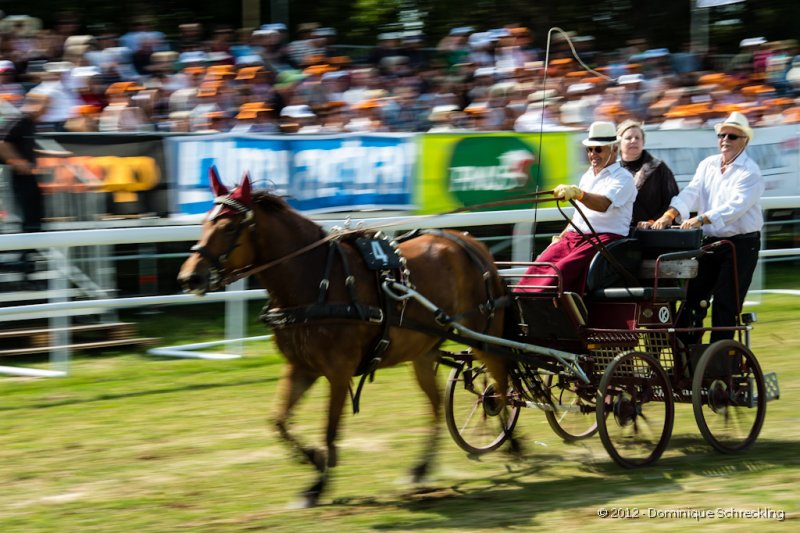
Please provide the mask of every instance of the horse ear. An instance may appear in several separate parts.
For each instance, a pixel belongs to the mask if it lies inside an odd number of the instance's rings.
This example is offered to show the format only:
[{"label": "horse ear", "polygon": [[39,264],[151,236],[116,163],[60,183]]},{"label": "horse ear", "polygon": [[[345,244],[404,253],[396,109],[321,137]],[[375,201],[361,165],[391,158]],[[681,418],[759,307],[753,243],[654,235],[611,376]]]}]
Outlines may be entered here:
[{"label": "horse ear", "polygon": [[243,204],[247,206],[252,206],[252,187],[249,172],[250,171],[246,171],[243,175],[242,180],[237,190],[238,200]]},{"label": "horse ear", "polygon": [[209,175],[211,187],[213,193],[215,197],[225,196],[229,194],[227,187],[222,183],[219,177],[218,172],[215,165],[212,165],[209,170]]}]

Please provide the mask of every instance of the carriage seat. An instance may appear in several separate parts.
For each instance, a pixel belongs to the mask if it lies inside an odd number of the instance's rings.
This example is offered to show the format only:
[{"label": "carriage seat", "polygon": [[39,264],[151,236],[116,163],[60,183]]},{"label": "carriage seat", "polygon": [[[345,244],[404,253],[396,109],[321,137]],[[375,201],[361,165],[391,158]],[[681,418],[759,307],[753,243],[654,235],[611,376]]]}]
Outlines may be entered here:
[{"label": "carriage seat", "polygon": [[573,341],[580,339],[580,330],[587,325],[588,317],[588,311],[582,299],[578,294],[571,292],[564,292],[557,296],[543,296],[539,293],[520,293],[515,299],[520,323],[526,325],[526,337],[529,342],[542,343]]},{"label": "carriage seat", "polygon": [[631,237],[638,241],[643,253],[643,258],[654,258],[662,254],[666,253],[699,249],[702,245],[703,234],[701,228],[691,229],[677,229],[657,230],[636,228]]},{"label": "carriage seat", "polygon": [[588,270],[585,288],[586,300],[605,301],[611,300],[618,301],[635,301],[650,300],[673,301],[685,298],[686,293],[685,286],[669,286],[647,282],[641,282],[638,278],[642,265],[643,248],[637,238],[625,238],[608,244],[606,248],[626,271],[630,273],[630,277],[623,275],[602,253],[597,253],[591,262]]}]

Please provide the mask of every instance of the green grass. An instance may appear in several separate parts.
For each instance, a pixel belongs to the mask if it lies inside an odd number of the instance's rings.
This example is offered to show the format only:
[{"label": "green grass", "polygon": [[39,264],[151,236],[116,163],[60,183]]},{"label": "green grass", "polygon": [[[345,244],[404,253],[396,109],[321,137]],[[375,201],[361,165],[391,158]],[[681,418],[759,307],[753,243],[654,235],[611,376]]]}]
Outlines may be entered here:
[{"label": "green grass", "polygon": [[[308,466],[298,464],[269,428],[282,361],[269,341],[249,346],[246,357],[228,362],[153,358],[141,352],[75,358],[68,377],[56,379],[0,377],[0,532],[33,532],[304,531],[591,531],[704,529],[765,532],[794,530],[800,517],[800,421],[796,401],[800,380],[800,319],[796,297],[766,295],[759,306],[753,348],[765,370],[779,373],[782,399],[769,404],[763,433],[754,447],[742,455],[720,456],[703,442],[688,405],[679,405],[671,444],[657,465],[630,472],[613,465],[597,438],[573,446],[562,443],[548,427],[541,412],[525,410],[518,426],[524,449],[520,458],[500,451],[470,460],[443,431],[438,464],[429,481],[417,488],[404,479],[422,450],[427,424],[424,402],[407,366],[383,371],[364,389],[361,415],[345,415],[340,442],[340,463],[321,507],[293,511],[289,506],[314,477]],[[189,306],[164,310],[160,315],[137,316],[143,334],[163,336],[165,345],[219,339],[224,327],[220,306]],[[649,509],[769,509],[788,512],[787,520],[642,518],[625,520],[596,517],[598,509],[637,508],[646,516]],[[295,421],[297,434],[316,443],[322,439],[326,385],[320,382],[300,407]],[[264,334],[254,315],[248,320],[250,334]]]}]

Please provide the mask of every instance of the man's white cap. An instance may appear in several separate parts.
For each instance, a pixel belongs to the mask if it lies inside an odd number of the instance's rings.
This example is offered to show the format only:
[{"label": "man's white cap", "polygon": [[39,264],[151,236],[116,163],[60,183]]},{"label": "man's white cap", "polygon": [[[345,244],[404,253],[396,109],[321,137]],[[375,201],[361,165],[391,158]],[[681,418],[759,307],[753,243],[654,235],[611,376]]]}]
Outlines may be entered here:
[{"label": "man's white cap", "polygon": [[292,105],[286,106],[282,109],[280,114],[282,117],[299,118],[311,118],[316,116],[313,112],[308,105],[303,104],[301,105]]}]

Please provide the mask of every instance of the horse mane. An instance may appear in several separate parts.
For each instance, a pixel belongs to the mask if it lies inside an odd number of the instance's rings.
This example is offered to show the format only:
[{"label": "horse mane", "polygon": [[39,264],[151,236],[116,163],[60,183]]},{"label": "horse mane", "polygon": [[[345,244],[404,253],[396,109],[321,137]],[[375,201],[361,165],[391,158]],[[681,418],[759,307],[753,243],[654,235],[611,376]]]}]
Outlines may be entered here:
[{"label": "horse mane", "polygon": [[253,192],[252,200],[254,204],[266,211],[287,211],[292,209],[287,202],[281,197],[267,190],[258,190]]},{"label": "horse mane", "polygon": [[[253,191],[252,196],[253,204],[266,212],[277,213],[295,213],[299,218],[304,219],[316,226],[325,234],[325,231],[318,224],[301,213],[293,209],[285,199],[265,189],[261,190]],[[343,236],[343,240],[352,240],[363,236],[371,237],[375,234],[375,230],[367,229],[358,229],[354,230],[350,230]]]},{"label": "horse mane", "polygon": [[266,213],[271,213],[282,217],[292,226],[297,230],[296,236],[303,234],[313,238],[324,238],[326,234],[325,230],[318,224],[306,216],[292,208],[285,199],[266,189],[253,191],[252,196],[253,205]]}]

